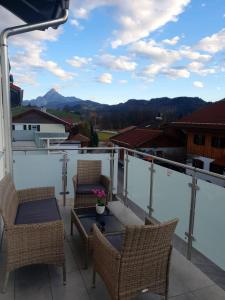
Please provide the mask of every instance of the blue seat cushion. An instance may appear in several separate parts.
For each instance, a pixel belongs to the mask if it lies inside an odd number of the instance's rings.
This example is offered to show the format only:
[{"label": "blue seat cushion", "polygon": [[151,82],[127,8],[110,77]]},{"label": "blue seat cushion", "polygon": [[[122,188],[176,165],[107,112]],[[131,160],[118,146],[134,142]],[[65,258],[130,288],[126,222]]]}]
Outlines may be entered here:
[{"label": "blue seat cushion", "polygon": [[106,239],[110,242],[112,246],[118,250],[120,252],[121,252],[123,244],[124,234],[122,233],[117,233],[119,234],[108,235],[107,234]]},{"label": "blue seat cushion", "polygon": [[104,190],[106,193],[106,190],[104,186],[100,184],[78,184],[77,186],[76,193],[79,194],[93,194],[94,197],[94,195],[92,191],[93,189],[97,189]]},{"label": "blue seat cushion", "polygon": [[15,221],[15,224],[28,224],[41,223],[54,221],[61,220],[61,218],[58,206],[57,201],[55,198],[51,198],[49,199],[30,201],[19,204]]}]

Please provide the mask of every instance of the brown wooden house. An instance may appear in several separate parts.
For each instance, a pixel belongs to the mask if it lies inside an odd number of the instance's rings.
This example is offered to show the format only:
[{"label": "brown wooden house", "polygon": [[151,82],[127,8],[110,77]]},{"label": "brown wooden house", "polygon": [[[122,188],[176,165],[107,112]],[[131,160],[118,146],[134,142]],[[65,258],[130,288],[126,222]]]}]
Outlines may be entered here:
[{"label": "brown wooden house", "polygon": [[196,167],[208,170],[222,174],[225,172],[225,100],[222,100],[207,106],[176,122],[173,122],[173,125],[182,129],[185,133],[187,138],[186,141],[186,149],[188,154],[192,161],[192,165]]}]

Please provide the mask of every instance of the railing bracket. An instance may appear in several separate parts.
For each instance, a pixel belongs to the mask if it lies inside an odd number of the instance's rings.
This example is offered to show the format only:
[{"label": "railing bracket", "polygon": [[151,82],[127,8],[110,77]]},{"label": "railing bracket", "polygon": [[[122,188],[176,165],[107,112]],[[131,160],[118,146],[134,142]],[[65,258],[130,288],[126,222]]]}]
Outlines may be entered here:
[{"label": "railing bracket", "polygon": [[196,190],[194,191],[199,191],[200,189],[200,187],[195,184],[191,183],[188,183],[188,185],[190,188],[194,188]]},{"label": "railing bracket", "polygon": [[67,195],[71,193],[68,191],[64,192],[61,192],[58,194],[63,195]]},{"label": "railing bracket", "polygon": [[187,232],[185,232],[185,237],[188,238],[190,238],[194,243],[196,240],[196,239],[193,235],[189,235],[189,233]]}]

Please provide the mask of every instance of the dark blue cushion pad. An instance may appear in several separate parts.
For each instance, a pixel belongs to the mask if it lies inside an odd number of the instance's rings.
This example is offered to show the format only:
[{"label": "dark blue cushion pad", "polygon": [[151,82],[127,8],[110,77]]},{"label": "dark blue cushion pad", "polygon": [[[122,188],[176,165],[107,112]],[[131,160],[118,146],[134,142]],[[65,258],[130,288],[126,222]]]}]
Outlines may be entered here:
[{"label": "dark blue cushion pad", "polygon": [[112,246],[118,250],[120,252],[121,252],[123,243],[124,235],[125,234],[119,233],[118,234],[108,235],[107,234],[106,239],[110,242]]},{"label": "dark blue cushion pad", "polygon": [[61,220],[61,218],[58,206],[57,201],[55,198],[51,198],[49,199],[30,201],[19,204],[15,221],[15,224],[28,224],[41,223],[59,220]]},{"label": "dark blue cushion pad", "polygon": [[106,190],[104,186],[100,184],[78,184],[76,191],[77,194],[93,194],[94,197],[94,195],[92,191],[93,189],[97,189],[104,190],[106,193]]}]

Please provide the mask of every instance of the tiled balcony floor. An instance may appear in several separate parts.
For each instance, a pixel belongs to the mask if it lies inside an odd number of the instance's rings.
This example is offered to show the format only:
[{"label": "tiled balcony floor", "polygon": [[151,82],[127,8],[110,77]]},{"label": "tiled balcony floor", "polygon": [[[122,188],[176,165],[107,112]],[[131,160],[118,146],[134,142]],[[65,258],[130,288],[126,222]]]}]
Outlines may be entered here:
[{"label": "tiled balcony floor", "polygon": [[[108,293],[101,279],[97,277],[96,289],[91,288],[92,269],[90,265],[87,270],[83,270],[83,249],[81,241],[76,233],[72,238],[70,235],[70,212],[71,206],[65,208],[61,208],[62,213],[65,223],[66,236],[65,245],[67,272],[67,285],[63,287],[62,280],[62,273],[61,269],[51,266],[38,265],[22,268],[11,274],[6,294],[0,294],[0,300],[78,300],[100,300],[109,299]],[[170,299],[179,300],[225,300],[225,292],[217,286],[204,274],[175,250],[173,250],[170,278]],[[161,298],[156,295],[144,294],[136,298],[140,300],[156,300]],[[135,222],[135,216],[132,218],[123,215],[123,211],[119,208],[121,218],[125,217],[126,222]],[[118,204],[114,203],[114,209],[118,209]]]}]

